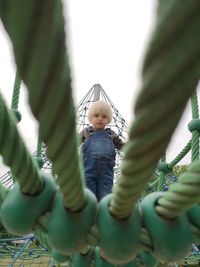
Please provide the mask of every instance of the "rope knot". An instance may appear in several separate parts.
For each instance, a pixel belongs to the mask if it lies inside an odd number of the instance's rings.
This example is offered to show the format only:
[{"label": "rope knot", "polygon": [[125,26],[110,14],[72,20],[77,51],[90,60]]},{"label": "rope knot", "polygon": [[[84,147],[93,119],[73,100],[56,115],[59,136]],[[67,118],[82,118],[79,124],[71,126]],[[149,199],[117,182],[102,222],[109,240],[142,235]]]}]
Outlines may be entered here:
[{"label": "rope knot", "polygon": [[190,132],[192,132],[196,130],[196,131],[200,131],[200,119],[192,119],[188,124],[188,128]]},{"label": "rope knot", "polygon": [[100,201],[97,219],[97,223],[99,228],[100,238],[99,247],[101,256],[108,261],[114,264],[125,264],[134,259],[139,249],[140,243],[140,238],[141,222],[139,209],[137,205],[135,207],[129,217],[121,220],[115,218],[110,214],[109,209],[109,205],[112,195],[113,194],[109,194]]},{"label": "rope knot", "polygon": [[161,171],[165,173],[166,174],[170,172],[171,172],[172,168],[170,168],[168,163],[166,162],[159,162],[158,167],[157,167],[159,171]]},{"label": "rope knot", "polygon": [[97,207],[97,202],[95,197],[93,193],[87,189],[84,190],[85,194],[86,202],[84,208],[79,211],[73,212],[65,208],[63,204],[63,198],[59,191],[57,192],[50,216],[48,226],[48,231],[47,238],[48,236],[49,245],[56,251],[62,255],[67,255],[79,251],[85,242],[87,236],[90,231],[90,229],[95,222],[95,219]]},{"label": "rope knot", "polygon": [[148,195],[142,200],[141,204],[143,215],[143,223],[145,227],[148,231],[151,237],[154,248],[154,253],[158,259],[163,260],[167,262],[176,261],[185,258],[189,252],[191,248],[192,244],[192,231],[191,233],[189,222],[186,215],[184,214],[174,219],[166,219],[162,217],[157,213],[155,208],[158,203],[158,199],[164,196],[167,193],[156,192]]},{"label": "rope knot", "polygon": [[43,181],[43,190],[36,195],[27,195],[23,194],[20,187],[16,182],[14,188],[8,193],[1,207],[1,219],[3,224],[7,231],[14,234],[21,235],[30,234],[34,229],[41,215],[47,212],[51,208],[52,204],[56,191],[56,185],[53,179],[49,176],[43,173],[42,175]]}]

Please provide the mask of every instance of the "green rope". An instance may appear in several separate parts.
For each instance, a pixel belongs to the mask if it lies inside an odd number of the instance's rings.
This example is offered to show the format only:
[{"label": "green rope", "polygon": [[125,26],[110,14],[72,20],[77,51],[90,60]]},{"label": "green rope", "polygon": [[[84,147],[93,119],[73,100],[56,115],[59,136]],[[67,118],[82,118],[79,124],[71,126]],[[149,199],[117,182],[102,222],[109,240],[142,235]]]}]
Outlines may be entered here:
[{"label": "green rope", "polygon": [[9,189],[5,188],[0,182],[0,208],[6,196],[9,191]]},{"label": "green rope", "polygon": [[[183,32],[186,30],[189,34],[188,28],[194,28],[195,19],[199,20],[198,19],[198,11],[199,5],[198,0],[181,1],[181,8],[180,5],[180,0],[170,0],[166,1],[158,1],[157,14],[154,31],[152,34],[150,42],[147,48],[143,66],[143,75],[147,75],[145,73],[150,71],[153,65],[157,65],[159,61],[163,61],[163,57],[167,55],[169,51],[173,49],[174,46],[177,47],[180,56],[182,56],[181,52],[187,47],[187,42],[190,42],[190,40],[185,40],[182,47],[177,45],[179,41],[184,37]],[[174,61],[176,61],[178,57],[174,57]],[[193,34],[191,31],[191,37],[194,38]],[[171,63],[172,71],[174,67]],[[198,36],[196,36],[196,41],[198,40]],[[190,47],[187,48],[190,49]]]},{"label": "green rope", "polygon": [[100,238],[99,234],[99,230],[96,224],[92,226],[90,230],[90,232],[87,237],[86,240],[88,244],[94,246],[98,246]]},{"label": "green rope", "polygon": [[[198,160],[199,158],[199,130],[193,130],[192,133],[192,141],[191,145],[192,151],[192,161]],[[197,92],[195,91],[191,98],[192,112],[192,118],[195,119],[199,119],[199,112],[198,105]]]},{"label": "green rope", "polygon": [[72,97],[70,70],[66,53],[65,42],[64,21],[61,1],[57,0],[52,0],[38,1],[32,0],[28,1],[24,0],[20,0],[20,5],[14,1],[0,0],[0,16],[13,44],[17,66],[21,77],[27,86],[29,93],[29,100],[32,111],[39,124],[39,137],[47,146],[47,156],[52,162],[54,171],[57,176],[57,180],[64,198],[64,206],[73,211],[79,210],[84,206],[83,179],[83,174],[81,171],[78,153],[78,146],[76,132],[75,110]]},{"label": "green rope", "polygon": [[[174,0],[165,5],[166,10],[160,5],[160,9],[164,15],[164,20],[158,19],[159,31],[155,31],[153,39],[157,40],[147,54],[144,66],[144,81],[142,90],[137,100],[135,111],[136,118],[130,129],[129,136],[130,141],[125,147],[125,159],[121,169],[122,173],[110,204],[110,210],[117,218],[123,218],[129,215],[136,200],[145,187],[159,159],[165,151],[170,139],[189,97],[196,86],[199,76],[200,64],[198,60],[200,54],[199,43],[196,39],[198,35],[200,18],[198,12],[200,5],[197,1],[192,3],[196,6],[187,11],[185,2],[179,15],[180,7],[176,4],[179,2]],[[64,196],[64,206],[73,210],[78,210],[84,206],[84,198],[82,176],[78,154],[78,147],[75,126],[75,114],[71,90],[70,72],[65,53],[64,36],[64,24],[62,15],[62,9],[60,1],[22,1],[20,6],[15,4],[10,0],[6,1],[0,0],[0,12],[5,27],[13,43],[17,65],[21,76],[28,87],[30,104],[33,112],[40,125],[39,132],[39,138],[47,144],[47,156],[52,161],[55,172],[58,177],[57,181]],[[160,200],[156,208],[161,217],[174,218],[187,209],[194,203],[199,202],[199,187],[200,167],[192,164],[187,176],[180,176],[179,183],[174,185]],[[17,173],[18,169],[23,170],[21,160],[15,159],[18,168],[14,164],[12,160],[15,154],[11,148],[16,140],[20,139],[16,146],[18,149],[22,143],[17,131],[12,124],[12,115],[7,116],[0,116],[0,135],[2,139],[0,143],[0,148],[5,159]],[[165,51],[159,41],[163,28],[163,24],[167,25],[166,20],[176,24],[173,29],[167,29],[168,36],[163,42],[171,48]],[[98,244],[98,229],[94,226],[88,236],[88,242]],[[28,174],[34,173],[34,179],[29,179],[27,183],[34,185],[38,190],[38,167],[35,174],[33,168],[29,168]],[[45,232],[49,217],[48,213],[39,219],[38,226]],[[171,30],[174,34],[174,28],[178,31],[179,37],[175,46],[171,41]],[[32,160],[28,165],[29,154],[20,150],[15,155],[25,154],[25,166],[34,165]],[[152,249],[150,240],[142,230],[142,242]],[[8,112],[1,103],[0,108],[1,115]],[[5,133],[11,135],[5,143]],[[26,175],[19,176],[21,182]],[[155,57],[156,52],[161,54]],[[42,63],[39,69],[38,62]],[[7,122],[5,127],[3,122]],[[184,20],[181,20],[183,14]],[[170,9],[174,6],[174,10]]]},{"label": "green rope", "polygon": [[37,193],[41,190],[42,186],[42,182],[39,171],[37,165],[29,153],[18,131],[16,124],[15,119],[6,106],[1,95],[0,96],[0,153],[3,157],[5,164],[11,168],[12,173],[17,181],[18,181],[23,192],[29,194],[33,194]]},{"label": "green rope", "polygon": [[191,147],[191,139],[182,150],[170,164],[169,162],[169,166],[168,164],[169,168],[173,169],[172,168],[182,159],[183,159],[184,156],[190,151]]},{"label": "green rope", "polygon": [[14,84],[13,94],[12,96],[11,109],[18,109],[19,98],[20,90],[21,79],[18,72],[16,72],[16,74]]},{"label": "green rope", "polygon": [[159,177],[157,177],[153,182],[148,185],[148,186],[150,189],[155,187],[158,183],[159,181]]},{"label": "green rope", "polygon": [[[177,217],[181,214],[185,212],[195,204],[200,202],[199,188],[200,186],[200,162],[194,162],[189,168],[187,172],[179,176],[177,183],[171,185],[168,192],[165,193],[163,197],[158,200],[158,205],[156,206],[156,210],[160,216],[164,217],[168,219],[173,219]],[[144,227],[141,231],[140,238],[141,248],[148,251],[153,252],[153,244],[150,236],[148,232]],[[200,236],[200,230],[192,224],[190,226],[193,236],[194,242],[199,242]]]},{"label": "green rope", "polygon": [[197,91],[195,91],[192,96],[191,98],[192,110],[192,118],[195,119],[199,119],[199,113],[198,102]]},{"label": "green rope", "polygon": [[[166,176],[165,173],[166,172],[160,171],[160,174],[158,178],[158,191],[162,191],[164,186],[165,176]],[[166,162],[166,153],[163,153],[165,154],[161,157],[160,162]]]},{"label": "green rope", "polygon": [[39,139],[37,145],[37,157],[41,157],[42,149],[42,143]]},{"label": "green rope", "polygon": [[[175,165],[188,153],[191,148],[191,139],[183,149],[172,162],[168,164],[168,168],[172,170]],[[158,191],[162,191],[163,190],[165,178],[166,176],[164,172],[161,172],[160,175],[150,186],[152,189],[152,186],[155,186],[158,182]]]},{"label": "green rope", "polygon": [[165,178],[166,176],[165,172],[161,171],[159,176],[158,179],[158,191],[163,191]]},{"label": "green rope", "polygon": [[[171,169],[173,169],[174,166],[190,151],[191,147],[191,139],[182,150],[171,163],[168,164],[168,168]],[[159,191],[159,187],[161,191],[162,189],[162,184],[159,176],[156,180],[154,180],[150,185],[149,183],[149,188],[153,188],[154,187],[159,183],[158,188]],[[163,182],[163,179],[162,180]]]},{"label": "green rope", "polygon": [[[116,218],[126,218],[131,212],[133,207],[139,196],[146,186],[159,159],[166,150],[167,146],[185,107],[188,99],[196,88],[198,82],[200,69],[200,52],[199,48],[200,44],[200,39],[197,37],[199,32],[200,18],[199,13],[200,1],[191,1],[191,7],[189,10],[185,0],[180,11],[180,1],[172,0],[170,3],[171,8],[167,9],[163,15],[162,19],[158,17],[157,26],[154,32],[152,38],[144,63],[143,72],[143,84],[142,89],[137,99],[135,107],[135,120],[132,125],[129,132],[129,141],[125,148],[125,153],[124,162],[121,167],[121,176],[118,180],[114,194],[110,204],[110,211]],[[177,33],[176,42],[172,42],[172,36]],[[174,27],[169,27],[168,21]],[[160,6],[164,1],[159,2]]]},{"label": "green rope", "polygon": [[191,165],[188,169],[188,172],[186,172],[180,175],[178,179],[178,183],[175,183],[171,185],[170,189],[163,197],[158,200],[158,204],[159,204],[156,208],[157,212],[163,217],[170,219],[175,218],[182,213],[183,213],[189,209],[193,204],[198,203],[200,202],[200,196],[199,192],[200,184],[200,162],[197,161],[192,164]]},{"label": "green rope", "polygon": [[[168,164],[168,168],[172,170],[175,165],[190,151],[191,147],[191,139],[182,150],[171,163]],[[149,188],[153,188],[154,187],[158,184],[158,191],[163,189],[164,176],[164,172],[163,174],[161,173],[159,177],[150,184],[149,183]]]},{"label": "green rope", "polygon": [[192,150],[192,161],[194,161],[198,159],[199,159],[199,131],[195,130],[192,133],[192,144],[191,142]]}]

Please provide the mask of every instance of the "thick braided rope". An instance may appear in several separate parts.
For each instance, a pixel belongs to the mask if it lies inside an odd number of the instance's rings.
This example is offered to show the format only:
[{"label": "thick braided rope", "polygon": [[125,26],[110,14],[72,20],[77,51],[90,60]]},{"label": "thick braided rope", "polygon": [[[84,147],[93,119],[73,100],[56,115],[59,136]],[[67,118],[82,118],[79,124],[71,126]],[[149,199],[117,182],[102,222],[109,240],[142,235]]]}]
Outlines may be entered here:
[{"label": "thick braided rope", "polygon": [[[173,219],[177,217],[181,214],[185,212],[190,208],[196,203],[200,203],[200,196],[199,192],[200,188],[200,162],[196,161],[191,165],[186,173],[180,175],[177,183],[171,185],[168,192],[165,192],[164,196],[158,200],[158,205],[156,206],[156,210],[159,215],[167,219]],[[141,248],[153,252],[153,244],[148,232],[144,227],[142,229],[140,236],[140,240]],[[193,234],[193,238],[194,242],[199,242],[200,235],[200,231],[198,228],[191,224],[190,227]]]},{"label": "thick braided rope", "polygon": [[[191,139],[181,151],[175,158],[175,159],[168,164],[168,168],[170,169],[174,169],[173,168],[181,159],[183,159],[183,158],[191,149]],[[159,181],[160,183],[160,176],[148,186],[151,188],[153,188]]]},{"label": "thick braided rope", "polygon": [[165,178],[166,176],[165,172],[161,171],[159,176],[158,179],[159,180],[158,183],[158,191],[163,191]]},{"label": "thick braided rope", "polygon": [[[190,143],[190,148],[192,144],[192,161],[199,159],[199,132],[198,130],[194,130],[193,132],[192,130],[192,139]],[[199,118],[198,105],[197,94],[195,90],[195,92],[191,97],[192,111],[192,115],[193,119],[195,119]],[[162,191],[164,186],[165,174],[164,172],[161,172],[159,178],[158,191]],[[181,154],[178,155],[176,159],[180,159],[180,156],[183,156],[185,151],[185,149],[184,149]],[[172,164],[168,164],[169,169],[171,166],[172,168]],[[187,145],[186,148],[188,149]]]},{"label": "thick braided rope", "polygon": [[18,1],[0,0],[0,13],[4,26],[12,41],[17,65],[21,77],[28,88],[29,94],[29,100],[32,111],[39,123],[39,137],[47,146],[47,156],[52,162],[54,172],[57,176],[57,180],[64,197],[64,206],[72,210],[78,210],[84,206],[84,199],[81,168],[79,166],[78,148],[75,124],[76,124],[74,107],[72,99],[70,71],[65,46],[65,42],[64,21],[62,11],[62,5],[60,0],[29,0],[31,1],[22,0]]},{"label": "thick braided rope", "polygon": [[[148,232],[145,228],[142,228],[140,236],[140,240],[141,248],[142,249],[146,251],[154,252],[154,246],[151,238]],[[190,227],[191,231],[193,235],[193,237],[194,243],[198,243],[200,238],[200,230],[196,227],[191,224]]]},{"label": "thick braided rope", "polygon": [[15,80],[14,82],[14,86],[12,98],[11,107],[13,109],[17,109],[18,107],[19,100],[20,90],[21,79],[18,72],[16,72]]},{"label": "thick braided rope", "polygon": [[158,202],[159,205],[156,208],[157,212],[162,216],[169,219],[175,218],[182,213],[186,211],[195,203],[200,203],[200,165],[199,161],[192,163],[187,172],[179,176],[178,183],[172,184],[169,191],[167,192],[166,192],[165,196],[159,199]]},{"label": "thick braided rope", "polygon": [[[118,218],[122,218],[126,217],[130,214],[134,204],[145,187],[159,159],[165,151],[171,136],[180,118],[187,101],[195,89],[199,78],[200,68],[200,52],[199,48],[200,44],[200,39],[198,38],[200,21],[199,11],[200,5],[200,1],[185,1],[180,10],[180,1],[169,1],[169,7],[161,9],[164,1],[159,2],[162,13],[162,17],[158,17],[157,24],[144,62],[143,73],[143,84],[141,92],[138,97],[135,108],[135,120],[130,129],[129,136],[129,141],[125,150],[125,157],[121,169],[121,176],[118,180],[116,188],[110,206],[110,212]],[[176,33],[176,42],[171,41]],[[168,21],[174,27],[169,27]]]},{"label": "thick braided rope", "polygon": [[[45,215],[41,216],[38,224],[37,225],[35,232],[40,242],[45,246],[51,251],[52,250],[50,246],[49,245],[46,235],[46,226],[48,222],[50,214],[47,212]],[[148,232],[145,228],[141,229],[140,237],[140,241],[141,249],[152,252],[154,251],[154,247],[152,241],[152,240]],[[99,242],[99,235],[98,228],[94,225],[91,229],[91,233],[89,238],[88,236],[89,242],[88,243],[93,246],[98,246]],[[191,230],[193,234],[194,242],[197,241],[198,243],[200,235],[200,231],[192,225],[191,226]],[[0,192],[0,197],[1,203],[2,203],[7,193],[7,189],[2,186],[1,185]],[[95,266],[93,262],[91,261],[89,266]],[[71,259],[69,255],[68,263],[69,262],[71,262]],[[191,177],[187,177],[188,180]],[[141,266],[139,264],[139,262],[137,266]],[[90,241],[94,240],[93,241],[93,242]]]},{"label": "thick braided rope", "polygon": [[[156,206],[156,210],[159,215],[167,219],[173,219],[177,217],[181,214],[185,212],[190,208],[196,203],[200,203],[200,196],[199,192],[200,188],[200,162],[196,161],[189,167],[187,172],[180,175],[178,179],[178,182],[171,185],[168,192],[165,192],[164,196],[158,200],[158,205]],[[146,250],[153,251],[153,244],[148,232],[145,228],[142,228],[140,237],[140,241],[142,248]],[[190,227],[193,234],[194,243],[195,241],[199,242],[200,234],[200,230],[191,224]]]},{"label": "thick braided rope", "polygon": [[[174,166],[182,159],[183,159],[183,158],[191,149],[191,140],[190,140],[177,156],[176,155],[175,159],[168,164],[169,169],[173,169]],[[160,180],[160,175],[159,177],[150,184],[149,183],[149,188],[152,188],[156,186],[160,181],[159,178]]]},{"label": "thick braided rope", "polygon": [[[193,130],[192,133],[192,141],[191,145],[192,151],[192,161],[200,159],[199,158],[199,139],[200,133],[199,135],[199,130]],[[197,92],[195,91],[191,98],[192,112],[192,118],[195,119],[199,119],[199,110],[198,105]]]},{"label": "thick braided rope", "polygon": [[[169,219],[173,219],[177,217],[181,214],[185,212],[195,204],[200,202],[200,196],[199,192],[200,186],[200,162],[196,161],[189,168],[187,172],[179,176],[178,181],[176,184],[171,185],[168,192],[165,193],[163,197],[158,200],[158,204],[156,208],[157,212],[163,217]],[[140,236],[140,241],[141,247],[145,250],[153,252],[154,250],[153,244],[148,232],[144,227],[142,229]],[[98,230],[95,226],[88,237],[88,243],[92,245],[97,246],[99,242],[99,237]],[[195,241],[199,242],[200,234],[200,230],[191,224],[190,227],[193,235],[194,243]]]},{"label": "thick braided rope", "polygon": [[[171,168],[172,170],[174,166],[191,150],[191,139],[182,150],[175,158],[175,159],[168,164],[169,171]],[[162,190],[163,189],[163,185],[165,178],[165,176],[164,172],[161,172],[159,176],[155,181],[150,184],[150,188],[153,188],[157,183],[158,185],[158,191]]]},{"label": "thick braided rope", "polygon": [[7,108],[3,99],[0,94],[0,153],[3,157],[4,161],[7,166],[11,167],[12,173],[19,183],[21,187],[23,192],[29,194],[34,194],[40,191],[42,187],[42,181],[40,175],[39,169],[36,162],[32,157],[26,147],[18,131],[14,115]]}]

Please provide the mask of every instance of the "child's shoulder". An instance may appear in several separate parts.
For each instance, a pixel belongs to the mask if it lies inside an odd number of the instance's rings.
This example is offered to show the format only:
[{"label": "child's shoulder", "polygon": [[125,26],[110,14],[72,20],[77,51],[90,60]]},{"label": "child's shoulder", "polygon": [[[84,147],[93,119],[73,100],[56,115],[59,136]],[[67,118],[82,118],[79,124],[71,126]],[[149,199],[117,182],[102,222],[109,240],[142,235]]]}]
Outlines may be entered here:
[{"label": "child's shoulder", "polygon": [[110,128],[109,127],[105,129],[109,134],[111,137],[113,141],[117,138],[118,138],[118,136],[116,132]]},{"label": "child's shoulder", "polygon": [[89,126],[85,128],[85,132],[86,130],[89,134],[90,133],[94,132],[94,130],[93,126]]},{"label": "child's shoulder", "polygon": [[81,131],[81,133],[84,139],[87,139],[90,135],[93,131],[94,133],[94,128],[91,126],[89,126],[85,128]]},{"label": "child's shoulder", "polygon": [[115,131],[108,127],[105,129],[105,130],[113,135],[117,135]]}]

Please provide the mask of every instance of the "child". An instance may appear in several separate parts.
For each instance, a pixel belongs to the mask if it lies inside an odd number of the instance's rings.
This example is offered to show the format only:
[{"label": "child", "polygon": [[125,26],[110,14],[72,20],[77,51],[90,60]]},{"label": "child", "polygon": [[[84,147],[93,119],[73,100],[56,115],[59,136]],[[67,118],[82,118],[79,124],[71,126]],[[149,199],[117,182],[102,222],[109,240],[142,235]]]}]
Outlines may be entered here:
[{"label": "child", "polygon": [[123,142],[116,133],[109,128],[105,127],[111,122],[112,118],[112,111],[110,105],[104,101],[100,100],[93,103],[90,108],[88,114],[88,119],[92,126],[87,127],[80,133],[81,137],[81,140],[83,144],[82,148],[84,168],[85,177],[86,181],[86,186],[96,195],[98,202],[106,195],[112,192],[113,181],[114,177],[114,169],[116,153],[115,148],[120,150],[123,145]]}]

